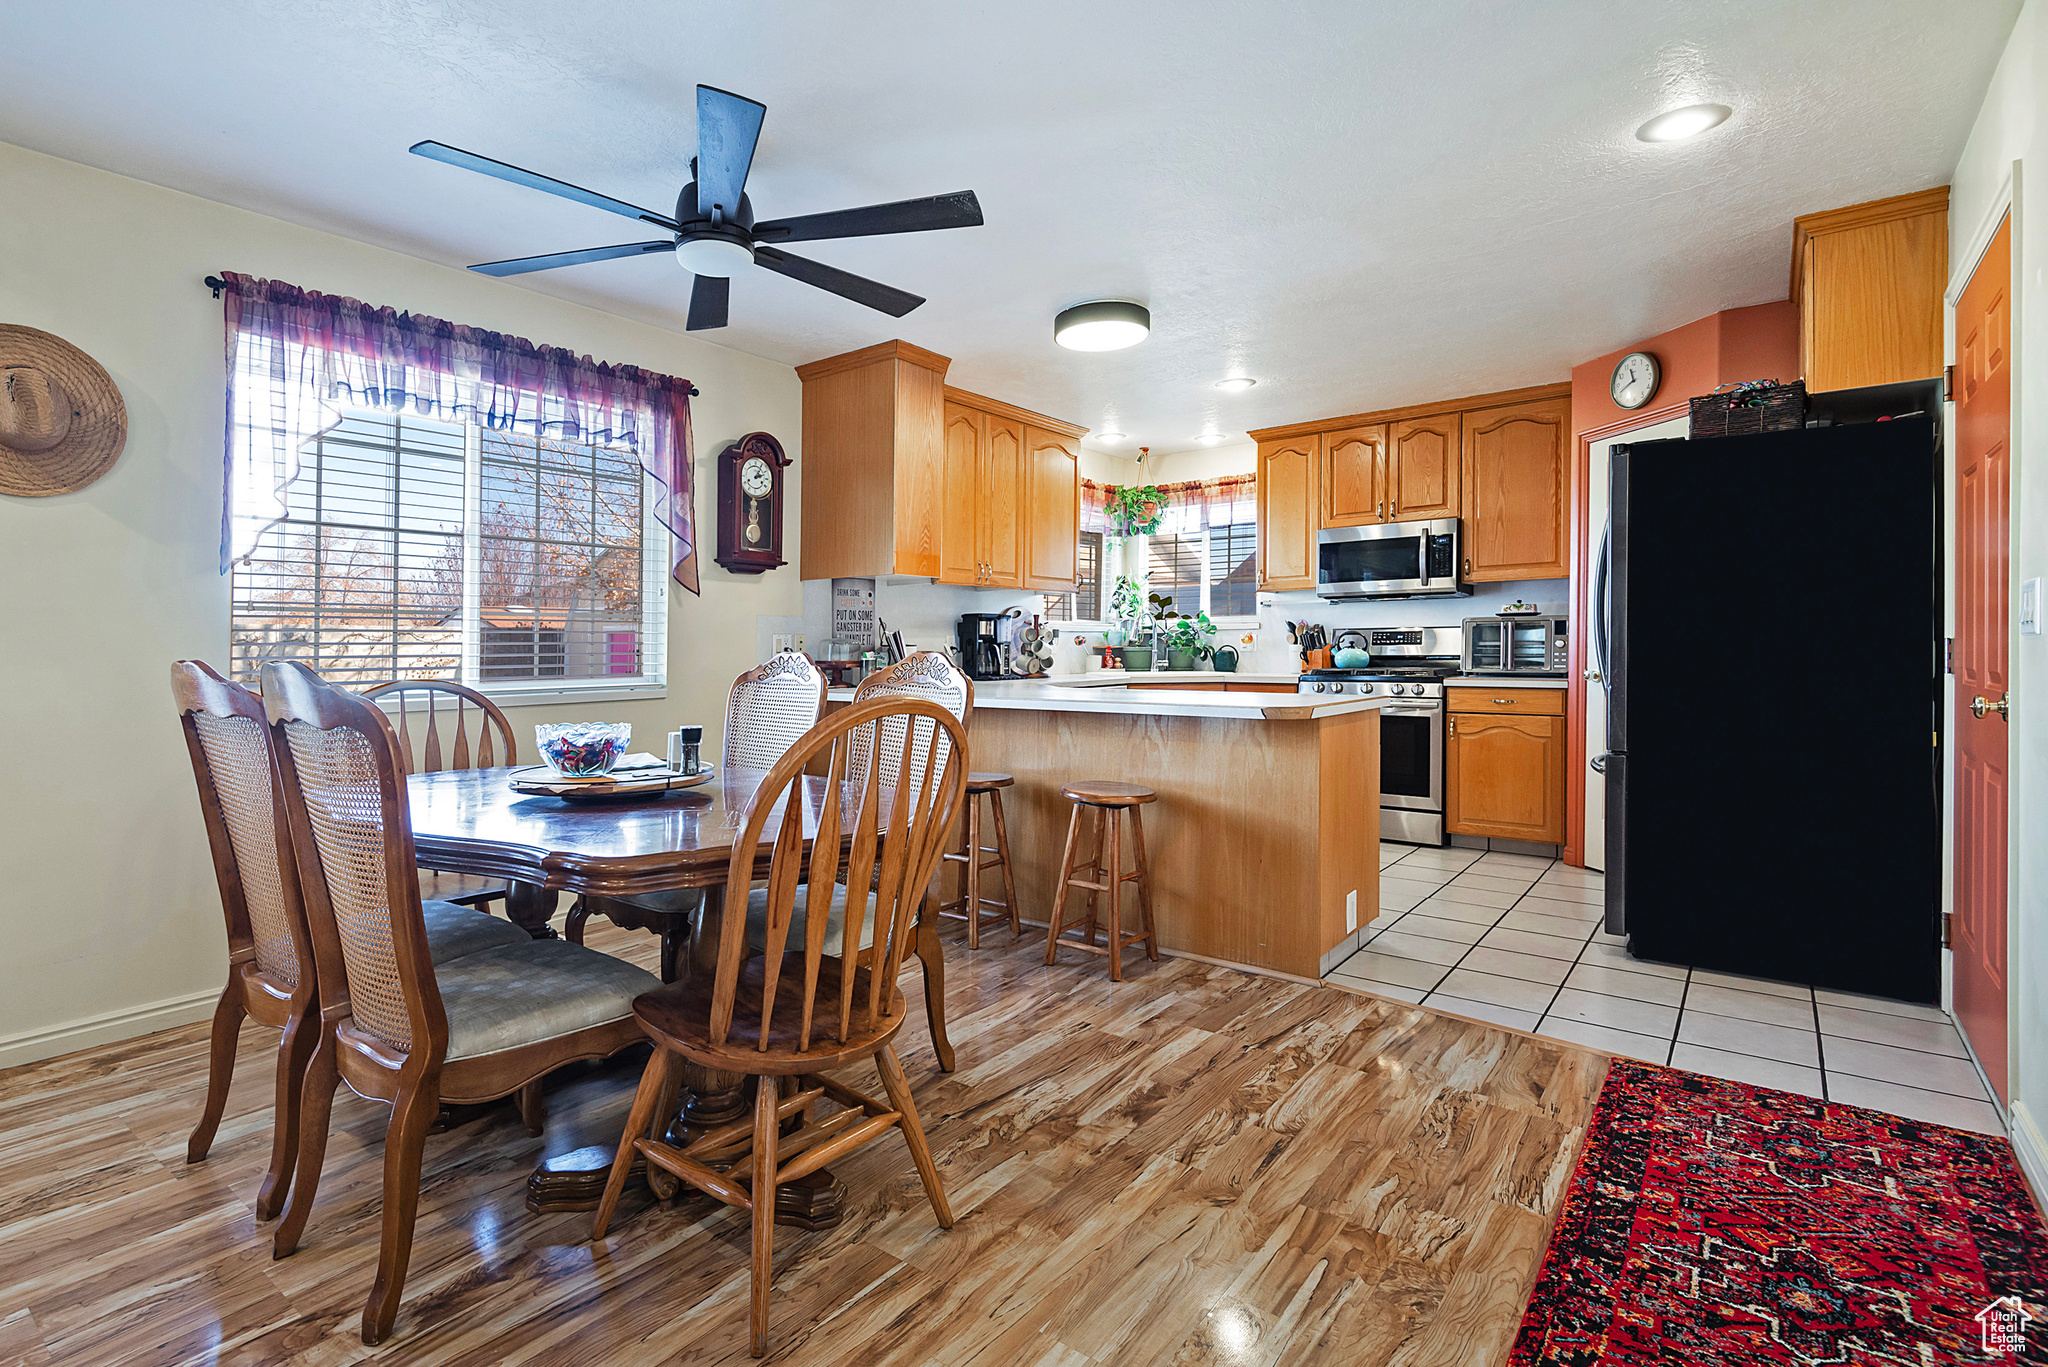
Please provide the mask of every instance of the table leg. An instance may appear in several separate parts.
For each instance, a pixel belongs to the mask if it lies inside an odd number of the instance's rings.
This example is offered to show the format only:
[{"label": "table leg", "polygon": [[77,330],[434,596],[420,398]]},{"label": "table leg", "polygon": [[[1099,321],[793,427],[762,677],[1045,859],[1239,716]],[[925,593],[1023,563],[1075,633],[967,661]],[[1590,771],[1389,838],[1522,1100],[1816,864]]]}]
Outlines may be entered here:
[{"label": "table leg", "polygon": [[537,940],[561,938],[550,923],[559,903],[559,893],[531,884],[514,881],[509,883],[507,894],[507,918]]},{"label": "table leg", "polygon": [[[684,1061],[681,1066],[680,1104],[666,1128],[665,1141],[682,1148],[709,1128],[746,1117],[754,1106],[745,1075],[712,1070]],[[595,1209],[617,1146],[593,1146],[541,1161],[529,1181],[527,1206],[535,1212]],[[815,1230],[830,1229],[841,1222],[846,1188],[827,1168],[777,1188],[775,1222]],[[723,912],[723,888],[707,888],[702,909],[691,928],[687,945],[678,945],[675,955],[682,978],[714,974]],[[670,1175],[655,1170],[647,1175],[657,1195],[667,1199],[678,1185]]]}]

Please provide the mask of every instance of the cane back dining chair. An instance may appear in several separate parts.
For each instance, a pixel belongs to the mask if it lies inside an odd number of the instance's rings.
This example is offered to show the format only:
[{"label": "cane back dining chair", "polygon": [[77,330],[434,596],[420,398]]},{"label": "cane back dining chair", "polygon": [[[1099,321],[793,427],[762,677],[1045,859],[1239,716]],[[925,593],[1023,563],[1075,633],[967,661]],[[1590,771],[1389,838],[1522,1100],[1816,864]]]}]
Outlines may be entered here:
[{"label": "cane back dining chair", "polygon": [[[716,971],[649,992],[634,1003],[634,1012],[656,1049],[642,1077],[594,1224],[592,1238],[603,1239],[635,1156],[748,1213],[752,1228],[751,1353],[766,1353],[776,1187],[805,1176],[896,1128],[901,1130],[940,1227],[951,1228],[952,1216],[892,1041],[907,1015],[898,972],[965,791],[965,728],[945,707],[914,697],[887,697],[847,707],[813,729],[771,769],[748,809],[728,870],[729,886],[747,886],[760,841],[772,831],[773,851],[766,887],[752,894],[766,910],[767,952],[751,953],[741,916],[727,915],[719,930]],[[674,1070],[684,1062],[753,1079],[754,1117],[713,1128],[682,1149],[647,1134]],[[849,898],[834,939],[824,918],[799,916],[808,890],[841,887],[873,891]],[[888,1100],[880,1100],[825,1074],[872,1057]],[[822,798],[808,801],[806,766],[827,756]],[[895,783],[883,781],[884,764],[860,761],[878,750],[890,756]],[[816,1106],[827,1097],[845,1109],[819,1120]],[[805,825],[815,832],[806,856]]]},{"label": "cane back dining chair", "polygon": [[[201,1118],[188,1143],[187,1162],[200,1162],[209,1152],[229,1092],[240,1026],[245,1017],[280,1029],[271,1161],[255,1204],[259,1220],[274,1219],[284,1204],[298,1158],[302,1081],[317,1036],[317,977],[296,862],[277,776],[263,700],[197,660],[172,664],[172,687],[191,759],[226,921],[229,946],[228,979],[213,1018],[207,1095]],[[431,956],[436,963],[528,938],[518,927],[470,908],[429,900],[422,906]]]},{"label": "cane back dining chair", "polygon": [[[394,711],[399,753],[406,774],[518,765],[518,750],[511,724],[497,704],[472,688],[447,680],[398,680],[363,691],[360,695]],[[508,898],[504,881],[435,871],[428,882],[438,899],[477,907]],[[424,729],[416,748],[410,723],[424,711]],[[446,716],[453,738],[444,745],[440,722]],[[471,711],[475,715],[476,745],[472,747],[468,738]]]},{"label": "cane back dining chair", "polygon": [[275,1238],[274,1256],[293,1253],[315,1198],[334,1090],[341,1080],[362,1096],[391,1104],[384,1161],[383,1224],[377,1273],[362,1316],[362,1340],[374,1346],[391,1332],[408,1266],[426,1133],[442,1102],[479,1103],[515,1094],[535,1098],[542,1076],[572,1061],[606,1057],[642,1038],[630,1007],[634,997],[660,985],[655,976],[615,958],[558,940],[521,940],[433,964],[417,884],[406,787],[392,727],[376,705],[325,683],[301,664],[272,662],[263,669],[264,692],[320,988],[320,1027],[305,1081],[297,1180]]},{"label": "cane back dining chair", "polygon": [[[801,652],[783,652],[739,676],[731,686],[725,723],[722,764],[726,768],[768,769],[820,719],[827,683],[815,663]],[[678,975],[678,959],[687,936],[689,924],[703,902],[701,888],[615,898],[587,897],[579,899],[567,917],[565,931],[571,943],[582,943],[585,924],[591,913],[603,914],[622,928],[652,929],[662,937],[661,978],[672,982]]]}]

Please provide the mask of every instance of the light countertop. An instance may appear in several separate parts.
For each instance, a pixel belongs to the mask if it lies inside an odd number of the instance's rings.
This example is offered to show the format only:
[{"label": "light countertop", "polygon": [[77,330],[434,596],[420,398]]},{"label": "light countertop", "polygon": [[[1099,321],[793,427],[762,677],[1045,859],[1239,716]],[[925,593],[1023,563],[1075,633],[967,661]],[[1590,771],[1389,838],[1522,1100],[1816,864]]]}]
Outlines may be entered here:
[{"label": "light countertop", "polygon": [[[1311,701],[1306,695],[1237,693],[1186,688],[1131,688],[1123,671],[1051,676],[1041,680],[994,680],[975,683],[975,710],[1059,711],[1250,720],[1307,720],[1377,709],[1396,699],[1356,697]],[[1135,672],[1128,681],[1220,684],[1225,682],[1290,683],[1298,676],[1165,672]],[[850,688],[829,689],[828,700],[851,702],[855,691]]]},{"label": "light countertop", "polygon": [[1568,680],[1561,678],[1535,678],[1511,675],[1469,676],[1452,677],[1444,681],[1447,687],[1471,687],[1533,689],[1568,689]]}]

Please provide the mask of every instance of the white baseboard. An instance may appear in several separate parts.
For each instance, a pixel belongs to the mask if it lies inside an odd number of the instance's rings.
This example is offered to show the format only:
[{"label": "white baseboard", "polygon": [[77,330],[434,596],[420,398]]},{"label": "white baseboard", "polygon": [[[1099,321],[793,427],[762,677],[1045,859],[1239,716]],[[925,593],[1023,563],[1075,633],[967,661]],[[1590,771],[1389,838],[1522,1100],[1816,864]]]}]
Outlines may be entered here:
[{"label": "white baseboard", "polygon": [[2037,1206],[2048,1208],[2042,1197],[2048,1196],[2048,1142],[2024,1102],[2014,1101],[2009,1112],[2009,1135],[2024,1174],[2033,1190]]},{"label": "white baseboard", "polygon": [[139,1006],[100,1014],[40,1029],[0,1037],[0,1068],[8,1068],[207,1019],[211,1016],[220,996],[220,987]]}]

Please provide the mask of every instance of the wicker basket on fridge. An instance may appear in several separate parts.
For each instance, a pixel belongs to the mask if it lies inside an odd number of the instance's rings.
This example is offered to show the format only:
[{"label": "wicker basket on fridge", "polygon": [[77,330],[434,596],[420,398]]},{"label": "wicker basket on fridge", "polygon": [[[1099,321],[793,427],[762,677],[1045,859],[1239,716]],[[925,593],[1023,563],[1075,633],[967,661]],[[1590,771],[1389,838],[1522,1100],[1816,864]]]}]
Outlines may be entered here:
[{"label": "wicker basket on fridge", "polygon": [[1689,436],[1695,438],[1751,434],[1803,428],[1805,420],[1807,396],[1803,379],[1784,386],[1773,379],[1720,387],[1711,394],[1690,399]]}]

